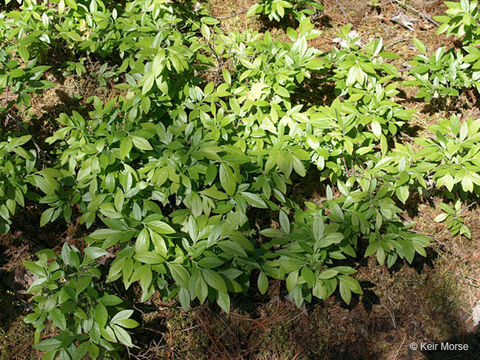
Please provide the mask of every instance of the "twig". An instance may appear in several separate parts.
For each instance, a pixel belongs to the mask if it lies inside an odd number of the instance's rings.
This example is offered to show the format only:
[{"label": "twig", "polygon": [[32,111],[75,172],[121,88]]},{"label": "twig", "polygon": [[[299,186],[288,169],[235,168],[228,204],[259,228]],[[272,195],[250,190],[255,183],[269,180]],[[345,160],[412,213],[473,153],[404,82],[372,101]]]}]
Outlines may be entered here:
[{"label": "twig", "polygon": [[13,357],[11,358],[16,358],[19,354],[23,353],[26,349],[32,346],[33,346],[34,341],[32,340],[29,341],[29,342],[24,345],[19,349],[14,351],[14,352],[11,356]]},{"label": "twig", "polygon": [[437,26],[441,25],[437,22],[431,17],[423,12],[422,12],[403,2],[399,0],[392,0],[396,3],[405,9],[409,10],[414,13],[418,16],[428,21],[436,26]]},{"label": "twig", "polygon": [[146,327],[142,328],[145,330],[150,331],[163,336],[163,333],[160,331],[152,328]]},{"label": "twig", "polygon": [[396,45],[396,44],[404,42],[410,40],[410,38],[402,38],[391,42],[392,43],[387,43],[386,42],[385,47],[390,47]]},{"label": "twig", "polygon": [[[209,338],[211,342],[216,349],[219,354],[223,354],[227,355],[230,360],[232,359],[231,357],[226,350],[222,343],[218,343],[217,340],[216,342],[210,333],[208,329],[200,317],[198,319],[202,327]],[[224,349],[220,349],[219,345],[223,348]]]},{"label": "twig", "polygon": [[386,306],[384,304],[380,304],[389,312],[393,325],[394,329],[397,329],[395,318],[395,316],[393,312]]},{"label": "twig", "polygon": [[462,213],[467,210],[476,205],[477,205],[479,204],[475,201],[474,201],[465,208],[461,210],[461,214]]},{"label": "twig", "polygon": [[345,7],[338,1],[340,0],[336,0],[336,2],[338,5],[340,9],[340,10],[345,18],[349,17],[348,16],[346,12]]},{"label": "twig", "polygon": [[230,15],[219,17],[215,18],[218,20],[223,20],[235,17],[236,16],[240,15],[244,13],[248,12],[249,9],[248,8],[237,12]]},{"label": "twig", "polygon": [[413,141],[416,140],[409,135],[402,131],[399,133],[403,136],[407,137],[409,140]]},{"label": "twig", "polygon": [[404,344],[407,336],[407,333],[405,332],[404,336],[400,345],[395,352],[394,359],[396,359],[398,355],[400,350]]},{"label": "twig", "polygon": [[53,161],[52,157],[51,157],[47,151],[42,151],[38,144],[37,143],[32,136],[32,139],[31,139],[37,151],[39,156],[45,156],[48,160]]}]

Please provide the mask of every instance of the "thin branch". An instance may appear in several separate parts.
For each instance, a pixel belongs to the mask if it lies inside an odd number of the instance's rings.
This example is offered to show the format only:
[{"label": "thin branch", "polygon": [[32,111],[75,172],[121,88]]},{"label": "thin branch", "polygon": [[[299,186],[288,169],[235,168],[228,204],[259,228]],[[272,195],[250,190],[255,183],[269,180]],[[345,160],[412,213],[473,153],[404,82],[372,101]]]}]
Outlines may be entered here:
[{"label": "thin branch", "polygon": [[403,38],[399,39],[396,39],[396,40],[389,43],[387,42],[385,45],[386,49],[387,47],[391,47],[400,43],[410,40],[410,38]]},{"label": "thin branch", "polygon": [[237,12],[230,15],[219,17],[215,18],[218,20],[223,20],[235,17],[244,13],[248,12],[249,8],[248,8]]},{"label": "thin branch", "polygon": [[399,0],[392,0],[400,6],[414,13],[418,16],[428,21],[436,26],[437,26],[441,25],[437,22],[431,17],[423,12],[422,12],[407,4]]}]

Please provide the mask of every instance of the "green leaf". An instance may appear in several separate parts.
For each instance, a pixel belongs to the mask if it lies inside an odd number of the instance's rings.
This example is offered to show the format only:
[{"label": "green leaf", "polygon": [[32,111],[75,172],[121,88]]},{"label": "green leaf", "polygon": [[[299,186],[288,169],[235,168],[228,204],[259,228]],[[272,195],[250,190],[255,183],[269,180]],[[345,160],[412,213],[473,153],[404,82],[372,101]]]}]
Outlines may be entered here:
[{"label": "green leaf", "polygon": [[351,291],[348,285],[345,281],[340,278],[340,285],[339,287],[340,291],[340,295],[347,305],[350,304],[351,298]]},{"label": "green leaf", "polygon": [[213,199],[218,200],[224,200],[228,199],[228,197],[225,193],[218,190],[213,187],[201,191],[203,192],[202,193]]},{"label": "green leaf", "polygon": [[112,342],[117,342],[117,340],[113,329],[109,326],[105,327],[107,328],[100,328],[100,332],[105,339]]},{"label": "green leaf", "polygon": [[292,156],[292,162],[293,168],[297,174],[303,177],[306,175],[306,171],[304,166],[301,160],[300,160],[294,156]]},{"label": "green leaf", "polygon": [[125,328],[134,328],[138,326],[139,324],[138,322],[132,319],[123,319],[121,320],[117,320],[117,324]]},{"label": "green leaf", "polygon": [[121,327],[116,325],[112,325],[113,331],[114,331],[117,338],[121,343],[128,347],[133,347],[133,344],[130,336],[127,331],[122,328]]},{"label": "green leaf", "polygon": [[123,138],[120,144],[120,155],[121,159],[123,159],[127,156],[129,155],[133,145],[132,139],[128,136],[127,136]]},{"label": "green leaf", "polygon": [[414,246],[410,240],[408,239],[402,239],[404,240],[400,241],[399,242],[401,246],[406,260],[410,263],[412,262],[415,254],[415,250]]},{"label": "green leaf", "polygon": [[409,190],[408,186],[403,186],[398,188],[397,187],[396,192],[397,198],[404,204],[405,204],[409,196]]},{"label": "green leaf", "polygon": [[379,138],[382,133],[382,128],[379,122],[375,120],[373,122],[372,120],[371,126],[373,134],[378,138]]},{"label": "green leaf", "polygon": [[147,139],[137,136],[132,136],[133,145],[140,150],[145,151],[153,150],[152,146],[150,144]]},{"label": "green leaf", "polygon": [[230,167],[223,163],[220,166],[219,177],[220,175],[220,182],[223,188],[228,195],[233,196],[235,192],[236,187],[236,183],[234,175]]},{"label": "green leaf", "polygon": [[202,273],[203,277],[208,285],[213,288],[219,291],[220,292],[226,292],[227,290],[225,282],[222,276],[216,272],[210,269],[202,269]]},{"label": "green leaf", "polygon": [[324,299],[328,296],[326,287],[325,286],[321,280],[317,280],[313,289],[312,290],[312,295],[320,299]]},{"label": "green leaf", "polygon": [[42,227],[48,223],[50,221],[55,210],[55,208],[47,208],[42,214],[40,220],[40,227]]},{"label": "green leaf", "polygon": [[241,195],[244,196],[248,204],[258,208],[268,208],[267,205],[260,195],[252,193],[246,192],[241,192]]},{"label": "green leaf", "polygon": [[448,216],[448,214],[444,213],[440,213],[442,214],[437,215],[434,220],[436,222],[443,222]]},{"label": "green leaf", "polygon": [[78,279],[76,288],[75,288],[77,295],[84,291],[87,287],[89,287],[92,282],[92,277],[88,276],[84,276],[79,279]]},{"label": "green leaf", "polygon": [[381,265],[383,265],[384,264],[386,255],[384,250],[380,245],[377,249],[376,255],[378,263]]},{"label": "green leaf", "polygon": [[144,222],[148,227],[157,232],[161,234],[171,234],[175,233],[175,230],[168,224],[162,221],[158,220],[154,220],[150,221],[144,221]]},{"label": "green leaf", "polygon": [[286,279],[286,285],[287,289],[289,292],[293,290],[296,286],[298,282],[298,270],[296,271],[294,271],[289,274]]},{"label": "green leaf", "polygon": [[344,236],[342,233],[336,232],[334,233],[330,233],[324,236],[320,243],[320,247],[327,247],[333,244],[337,244],[341,242],[344,238]]},{"label": "green leaf", "polygon": [[205,301],[208,295],[208,288],[207,284],[203,278],[201,274],[200,274],[195,285],[195,293],[199,300],[202,305]]},{"label": "green leaf", "polygon": [[76,1],[74,0],[65,0],[65,2],[67,5],[75,10],[77,10],[78,7]]},{"label": "green leaf", "polygon": [[186,312],[189,309],[190,305],[190,300],[191,302],[189,291],[186,289],[182,287],[179,291],[179,300],[182,307]]},{"label": "green leaf", "polygon": [[45,277],[46,275],[45,269],[33,262],[27,261],[24,263],[25,268],[31,272],[33,274],[40,277]]},{"label": "green leaf", "polygon": [[202,214],[203,210],[203,207],[202,200],[198,194],[197,193],[193,193],[192,195],[191,206],[192,213],[194,217],[198,217]]},{"label": "green leaf", "polygon": [[331,269],[326,269],[319,274],[318,279],[330,279],[336,276],[337,276],[338,272],[337,270]]},{"label": "green leaf", "polygon": [[421,41],[416,38],[413,39],[414,44],[421,53],[426,54],[427,50],[425,46]]},{"label": "green leaf", "polygon": [[51,311],[49,316],[52,321],[54,325],[62,330],[66,330],[66,326],[67,326],[65,317],[61,310],[57,308],[56,308],[52,310]]},{"label": "green leaf", "polygon": [[314,215],[313,228],[313,232],[314,238],[316,242],[320,241],[323,237],[324,233],[324,223],[322,217],[318,215],[316,215],[315,217]]},{"label": "green leaf", "polygon": [[106,326],[108,318],[108,312],[105,306],[101,303],[100,303],[96,305],[94,309],[94,313],[95,319],[100,328],[104,328]]},{"label": "green leaf", "polygon": [[315,276],[311,269],[307,266],[305,266],[304,268],[303,266],[301,273],[302,277],[307,283],[309,287],[310,288],[312,288],[314,286],[315,282]]},{"label": "green leaf", "polygon": [[91,259],[94,260],[98,258],[102,257],[108,254],[108,252],[98,247],[89,247],[84,250],[86,256]]},{"label": "green leaf", "polygon": [[339,276],[340,284],[344,283],[351,291],[357,294],[363,294],[363,291],[358,281],[357,280],[347,276],[341,275]]},{"label": "green leaf", "polygon": [[263,271],[261,271],[258,276],[257,283],[258,288],[260,292],[262,295],[265,294],[268,289],[269,282],[267,277]]},{"label": "green leaf", "polygon": [[473,182],[472,181],[470,175],[468,175],[468,174],[464,176],[461,182],[462,188],[465,192],[473,192],[474,188]]},{"label": "green leaf", "polygon": [[152,73],[148,73],[145,77],[144,84],[142,88],[142,95],[144,95],[149,92],[152,87],[155,80],[155,75]]},{"label": "green leaf", "polygon": [[280,211],[279,216],[279,221],[282,229],[286,234],[290,233],[290,221],[287,214],[283,211]]},{"label": "green leaf", "polygon": [[164,258],[158,254],[153,252],[143,252],[141,253],[136,253],[134,256],[135,259],[142,263],[147,264],[160,264],[164,262]]},{"label": "green leaf", "polygon": [[92,359],[97,359],[99,355],[99,351],[100,351],[99,347],[92,343],[91,342],[89,348],[88,352]]},{"label": "green leaf", "polygon": [[282,231],[276,229],[272,229],[268,228],[270,229],[265,229],[260,231],[260,234],[264,235],[264,236],[272,238],[277,237],[283,237],[284,235]]},{"label": "green leaf", "polygon": [[99,300],[100,302],[106,306],[114,306],[119,304],[123,302],[123,300],[117,296],[108,294],[104,294]]},{"label": "green leaf", "polygon": [[189,281],[190,279],[190,275],[188,271],[187,271],[185,267],[179,264],[169,263],[168,266],[172,275],[172,276],[178,285],[183,288],[188,288]]},{"label": "green leaf", "polygon": [[143,228],[140,232],[135,243],[135,252],[139,254],[143,253],[148,251],[150,246],[150,238],[148,230],[149,229]]},{"label": "green leaf", "polygon": [[285,175],[290,176],[293,166],[293,162],[292,155],[289,153],[285,151],[280,151],[278,152],[277,163],[279,168]]},{"label": "green leaf", "polygon": [[217,244],[219,247],[221,249],[226,253],[235,257],[247,257],[247,255],[244,249],[238,244],[232,241],[228,240],[224,241],[219,241]]},{"label": "green leaf", "polygon": [[62,342],[60,339],[56,338],[51,338],[44,340],[41,342],[34,345],[34,348],[41,351],[53,351],[58,349],[62,347]]},{"label": "green leaf", "polygon": [[219,291],[217,300],[217,304],[228,314],[230,310],[230,298],[227,292],[225,291]]},{"label": "green leaf", "polygon": [[218,170],[217,166],[213,163],[210,163],[208,166],[207,171],[205,175],[205,180],[207,184],[211,184],[215,179],[217,175],[218,171]]},{"label": "green leaf", "polygon": [[110,322],[112,324],[118,324],[119,321],[124,320],[130,318],[133,313],[133,310],[123,310],[114,315]]},{"label": "green leaf", "polygon": [[23,45],[18,45],[18,47],[17,49],[20,56],[24,62],[26,62],[30,59],[29,58],[30,55],[27,47]]}]

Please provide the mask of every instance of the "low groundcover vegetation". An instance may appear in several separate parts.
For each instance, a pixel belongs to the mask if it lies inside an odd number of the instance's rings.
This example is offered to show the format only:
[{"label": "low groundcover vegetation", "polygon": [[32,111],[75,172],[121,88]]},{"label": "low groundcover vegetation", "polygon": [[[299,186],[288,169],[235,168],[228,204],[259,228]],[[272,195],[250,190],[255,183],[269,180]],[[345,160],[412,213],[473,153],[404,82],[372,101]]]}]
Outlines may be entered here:
[{"label": "low groundcover vegetation", "polygon": [[[130,330],[138,326],[134,301],[147,302],[154,296],[178,300],[184,310],[210,301],[229,313],[233,294],[245,297],[253,291],[265,294],[273,280],[280,280],[296,306],[332,296],[336,291],[347,305],[362,290],[352,260],[372,256],[390,268],[400,261],[412,262],[416,256],[425,256],[431,237],[412,230],[413,223],[402,216],[410,201],[434,192],[443,196],[442,213],[435,218],[455,234],[472,235],[461,217],[463,205],[480,195],[480,120],[454,116],[429,127],[428,135],[415,138],[405,136],[415,112],[396,100],[403,87],[416,87],[416,97],[430,102],[457,96],[464,91],[479,91],[480,68],[480,18],[476,1],[447,2],[448,12],[439,18],[439,32],[456,37],[457,47],[431,49],[415,38],[418,54],[410,60],[410,75],[405,79],[391,61],[399,56],[386,50],[382,37],[363,45],[347,26],[338,29],[339,46],[326,53],[308,44],[322,33],[313,25],[311,17],[324,9],[318,1],[262,0],[252,6],[246,15],[276,21],[290,20],[282,41],[267,31],[223,32],[205,4],[196,1],[130,0],[117,3],[105,0],[10,0],[0,14],[0,115],[4,119],[0,134],[0,233],[7,234],[19,208],[33,204],[42,210],[37,232],[51,223],[76,224],[85,234],[82,242],[38,251],[35,258],[23,264],[35,277],[29,288],[34,309],[23,319],[35,328],[35,348],[44,352],[43,359],[120,359],[133,344]],[[59,113],[50,135],[40,145],[32,129],[32,100],[55,86],[51,76],[91,77],[102,87],[110,87],[109,96],[90,95],[80,106]],[[316,201],[299,197],[294,188],[306,178],[313,179],[322,198]],[[327,103],[304,95],[310,83],[331,88],[333,99]],[[138,300],[121,296],[134,285]]]}]

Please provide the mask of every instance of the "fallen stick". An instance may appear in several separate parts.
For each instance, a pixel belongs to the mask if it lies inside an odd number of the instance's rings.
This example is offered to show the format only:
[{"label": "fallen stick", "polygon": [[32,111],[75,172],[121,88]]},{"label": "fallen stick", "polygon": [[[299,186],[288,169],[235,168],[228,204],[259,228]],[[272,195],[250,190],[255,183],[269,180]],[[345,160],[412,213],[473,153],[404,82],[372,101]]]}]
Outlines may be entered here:
[{"label": "fallen stick", "polygon": [[246,9],[239,11],[232,14],[225,16],[215,18],[218,20],[223,20],[235,17],[236,16],[240,15],[244,13],[248,12],[249,9]]},{"label": "fallen stick", "polygon": [[433,19],[433,18],[426,14],[401,1],[399,0],[392,0],[396,3],[405,9],[409,10],[417,15],[428,21],[436,26],[437,26],[441,25]]},{"label": "fallen stick", "polygon": [[390,47],[391,47],[398,44],[412,39],[408,38],[400,38],[402,39],[398,39],[389,43],[388,41],[385,45],[385,48]]}]

